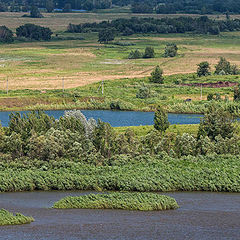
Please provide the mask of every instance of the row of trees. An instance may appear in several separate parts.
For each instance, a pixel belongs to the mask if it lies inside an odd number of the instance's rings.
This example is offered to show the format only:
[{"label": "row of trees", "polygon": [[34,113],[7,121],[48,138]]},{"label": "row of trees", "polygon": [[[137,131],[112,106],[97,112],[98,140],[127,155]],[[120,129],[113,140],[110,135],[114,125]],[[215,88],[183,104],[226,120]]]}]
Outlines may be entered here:
[{"label": "row of trees", "polygon": [[[23,37],[27,39],[34,40],[42,40],[46,41],[51,39],[52,32],[49,28],[36,25],[32,24],[24,24],[26,25],[19,26],[16,30],[16,35],[18,39],[22,38]],[[14,36],[12,31],[5,26],[0,26],[0,42],[9,43],[13,42],[14,40]]]},{"label": "row of trees", "polygon": [[92,31],[93,32],[99,32],[106,31],[114,33],[120,33],[123,35],[131,35],[135,33],[180,33],[191,32],[203,34],[211,34],[216,35],[221,32],[228,31],[236,31],[240,30],[240,20],[237,19],[233,20],[212,20],[205,16],[197,18],[186,17],[170,18],[163,18],[159,19],[151,18],[138,18],[134,17],[130,19],[124,19],[120,18],[115,20],[109,21],[103,21],[99,23],[95,23],[73,24],[70,23],[67,29],[68,32],[72,32],[81,33]]},{"label": "row of trees", "polygon": [[182,135],[166,132],[169,126],[167,115],[161,107],[157,109],[154,119],[154,126],[155,130],[151,131],[145,136],[141,138],[135,136],[134,132],[129,129],[122,134],[117,133],[108,123],[98,122],[92,119],[87,120],[80,111],[72,111],[67,113],[57,121],[42,112],[33,112],[22,116],[18,113],[10,115],[9,127],[4,128],[0,127],[0,159],[28,158],[48,161],[62,158],[75,159],[78,161],[93,162],[95,158],[100,162],[113,157],[119,157],[125,154],[131,157],[149,154],[155,155],[164,152],[175,156],[192,155],[204,155],[215,152],[220,154],[225,153],[230,153],[235,154],[240,153],[239,144],[240,140],[238,136],[234,135],[235,131],[232,116],[227,112],[211,104],[200,125],[197,137],[187,134]]}]

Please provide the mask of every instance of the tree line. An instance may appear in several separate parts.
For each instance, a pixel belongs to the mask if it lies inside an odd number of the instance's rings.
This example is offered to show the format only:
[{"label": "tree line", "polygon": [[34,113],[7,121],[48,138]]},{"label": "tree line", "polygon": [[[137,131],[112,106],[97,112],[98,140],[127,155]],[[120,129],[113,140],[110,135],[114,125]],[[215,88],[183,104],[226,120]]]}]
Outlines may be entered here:
[{"label": "tree line", "polygon": [[135,17],[128,19],[119,18],[115,20],[109,21],[103,21],[99,23],[93,22],[95,23],[69,24],[67,30],[69,32],[82,33],[91,31],[94,32],[108,31],[112,35],[115,33],[120,33],[125,36],[134,34],[135,33],[181,33],[190,32],[202,34],[210,34],[217,35],[221,32],[228,31],[236,31],[240,30],[240,20],[237,19],[233,20],[215,20],[209,19],[206,15],[198,18],[187,17],[169,18],[154,19],[156,18],[139,18]]}]

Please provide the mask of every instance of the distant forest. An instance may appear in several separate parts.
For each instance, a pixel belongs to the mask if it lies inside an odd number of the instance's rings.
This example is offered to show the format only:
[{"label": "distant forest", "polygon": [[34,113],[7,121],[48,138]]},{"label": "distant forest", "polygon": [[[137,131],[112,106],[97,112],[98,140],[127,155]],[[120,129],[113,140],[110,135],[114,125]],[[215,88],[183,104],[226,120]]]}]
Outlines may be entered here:
[{"label": "distant forest", "polygon": [[240,13],[240,0],[0,0],[0,11],[17,11],[15,12],[21,11],[25,12],[30,10],[32,6],[45,9],[49,12],[56,11],[60,11],[67,12],[78,9],[81,9],[89,11],[96,9],[108,9],[114,6],[130,6],[133,13],[148,13],[171,14],[179,13],[200,14],[227,13],[227,12],[234,13]]}]

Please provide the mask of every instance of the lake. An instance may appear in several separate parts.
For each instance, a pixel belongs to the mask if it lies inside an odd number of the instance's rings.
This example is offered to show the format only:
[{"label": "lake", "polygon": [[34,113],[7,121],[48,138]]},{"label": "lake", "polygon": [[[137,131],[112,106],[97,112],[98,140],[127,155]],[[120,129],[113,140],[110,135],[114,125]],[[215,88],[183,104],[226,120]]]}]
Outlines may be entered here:
[{"label": "lake", "polygon": [[[153,125],[154,112],[149,112],[127,111],[122,111],[100,110],[83,110],[81,111],[88,119],[92,117],[97,120],[100,119],[105,122],[110,123],[112,127],[129,126],[152,125]],[[196,114],[168,114],[168,119],[171,124],[197,124],[200,122],[200,118],[204,115]],[[0,112],[0,120],[3,126],[8,126],[9,116],[10,112]],[[48,110],[50,111],[45,111],[48,115],[52,116],[57,119],[64,115],[64,110]],[[27,113],[24,111],[20,113]]]},{"label": "lake", "polygon": [[91,192],[73,191],[66,192],[56,191],[49,192],[30,192],[8,193],[0,193],[0,207],[10,211],[19,212],[35,218],[35,222],[26,225],[12,226],[4,226],[0,227],[0,240],[36,240],[58,240],[65,239],[69,240],[90,239],[106,240],[111,239],[119,239],[144,240],[149,239],[200,240],[212,240],[239,239],[240,233],[240,193],[234,193],[189,192],[174,192],[165,194],[175,198],[179,204],[180,208],[176,210],[160,211],[141,211],[78,209],[51,209],[53,203],[66,196],[80,196]]}]

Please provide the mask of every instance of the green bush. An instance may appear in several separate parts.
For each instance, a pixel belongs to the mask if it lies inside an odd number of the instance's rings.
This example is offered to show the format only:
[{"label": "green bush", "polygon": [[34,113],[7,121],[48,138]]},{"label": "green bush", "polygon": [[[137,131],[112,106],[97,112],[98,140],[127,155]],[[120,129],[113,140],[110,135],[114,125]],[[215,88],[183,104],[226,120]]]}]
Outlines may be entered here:
[{"label": "green bush", "polygon": [[172,43],[168,43],[165,48],[164,52],[164,56],[165,58],[170,57],[175,57],[177,54],[178,48],[176,44]]},{"label": "green bush", "polygon": [[145,54],[144,52],[143,58],[154,58],[155,56],[154,48],[152,47],[146,47],[145,50]]},{"label": "green bush", "polygon": [[163,75],[163,71],[159,66],[155,66],[157,67],[151,72],[151,77],[149,78],[150,82],[156,83],[163,84],[164,79]]},{"label": "green bush", "polygon": [[144,99],[148,98],[150,95],[150,89],[149,88],[145,86],[142,86],[138,89],[138,93],[136,95],[137,98]]},{"label": "green bush", "polygon": [[132,50],[129,54],[128,59],[139,59],[143,57],[142,53],[137,49],[136,50]]},{"label": "green bush", "polygon": [[0,26],[0,42],[9,43],[13,42],[14,40],[13,36],[13,32],[8,28],[5,26]]}]

